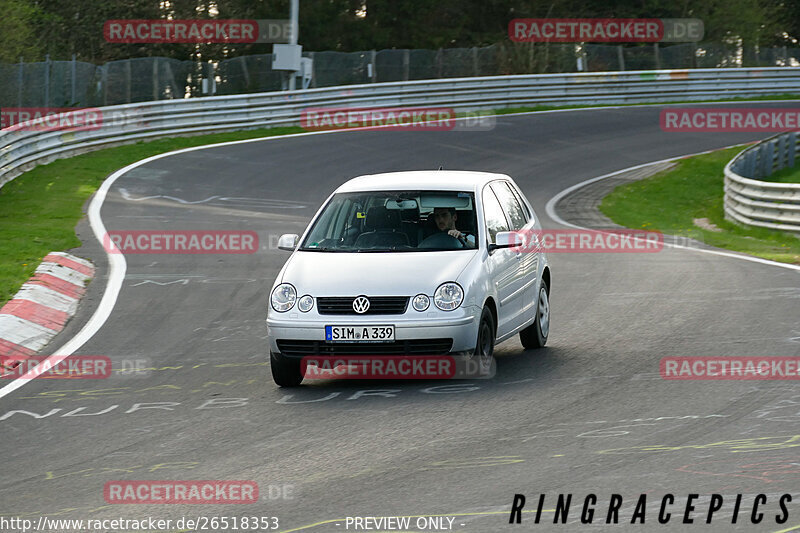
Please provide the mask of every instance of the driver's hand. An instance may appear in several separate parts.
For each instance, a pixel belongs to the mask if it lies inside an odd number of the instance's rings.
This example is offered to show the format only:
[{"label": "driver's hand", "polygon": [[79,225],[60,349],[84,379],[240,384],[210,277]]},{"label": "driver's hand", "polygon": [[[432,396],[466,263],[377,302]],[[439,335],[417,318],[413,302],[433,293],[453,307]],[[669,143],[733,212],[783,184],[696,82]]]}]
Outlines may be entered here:
[{"label": "driver's hand", "polygon": [[453,229],[448,231],[448,235],[453,236],[451,237],[459,238],[463,237],[463,233],[455,229]]}]

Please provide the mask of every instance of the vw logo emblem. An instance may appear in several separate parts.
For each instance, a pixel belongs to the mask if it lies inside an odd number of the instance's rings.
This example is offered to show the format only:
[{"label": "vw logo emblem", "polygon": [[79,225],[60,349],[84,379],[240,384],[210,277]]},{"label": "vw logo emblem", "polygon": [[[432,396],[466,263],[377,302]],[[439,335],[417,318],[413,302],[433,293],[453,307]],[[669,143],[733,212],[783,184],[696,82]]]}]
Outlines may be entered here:
[{"label": "vw logo emblem", "polygon": [[353,309],[356,313],[362,314],[366,312],[370,306],[370,302],[366,296],[360,296],[355,298],[352,305]]}]

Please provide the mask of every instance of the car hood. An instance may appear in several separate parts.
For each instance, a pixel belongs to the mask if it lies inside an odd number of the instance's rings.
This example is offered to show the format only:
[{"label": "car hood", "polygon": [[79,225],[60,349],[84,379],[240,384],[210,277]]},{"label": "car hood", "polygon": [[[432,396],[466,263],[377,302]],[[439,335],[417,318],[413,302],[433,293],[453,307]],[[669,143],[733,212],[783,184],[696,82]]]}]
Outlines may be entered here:
[{"label": "car hood", "polygon": [[454,281],[476,254],[477,250],[463,251],[382,253],[361,253],[295,252],[285,266],[281,281],[294,284],[298,295],[309,294],[313,296],[354,296],[359,295],[412,296],[422,292],[431,296],[439,284],[446,281]]}]

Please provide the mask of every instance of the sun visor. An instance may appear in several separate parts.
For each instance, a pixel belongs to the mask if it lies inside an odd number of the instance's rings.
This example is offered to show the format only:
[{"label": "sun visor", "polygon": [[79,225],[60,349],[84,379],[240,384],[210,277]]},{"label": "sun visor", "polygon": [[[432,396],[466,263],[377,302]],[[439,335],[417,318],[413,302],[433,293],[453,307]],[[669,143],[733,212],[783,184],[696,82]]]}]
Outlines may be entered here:
[{"label": "sun visor", "polygon": [[424,193],[420,195],[420,206],[425,209],[432,209],[437,207],[461,209],[471,209],[471,195],[465,195],[461,193],[455,194]]}]

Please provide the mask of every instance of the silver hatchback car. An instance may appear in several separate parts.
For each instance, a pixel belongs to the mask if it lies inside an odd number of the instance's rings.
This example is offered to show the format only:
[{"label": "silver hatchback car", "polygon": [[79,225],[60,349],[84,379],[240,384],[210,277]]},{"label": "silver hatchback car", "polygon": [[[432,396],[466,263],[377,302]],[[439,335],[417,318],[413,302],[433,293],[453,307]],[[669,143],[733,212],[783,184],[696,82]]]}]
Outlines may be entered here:
[{"label": "silver hatchback car", "polygon": [[270,295],[267,318],[272,375],[279,387],[298,386],[304,377],[303,357],[325,358],[368,353],[372,355],[411,356],[461,355],[476,358],[484,365],[493,358],[494,345],[519,333],[524,348],[544,347],[549,333],[549,299],[551,275],[546,255],[526,238],[542,228],[532,208],[510,176],[491,173],[441,170],[401,172],[361,176],[342,184],[317,212],[302,237],[294,234],[281,235],[278,248],[294,251],[278,275]]}]

